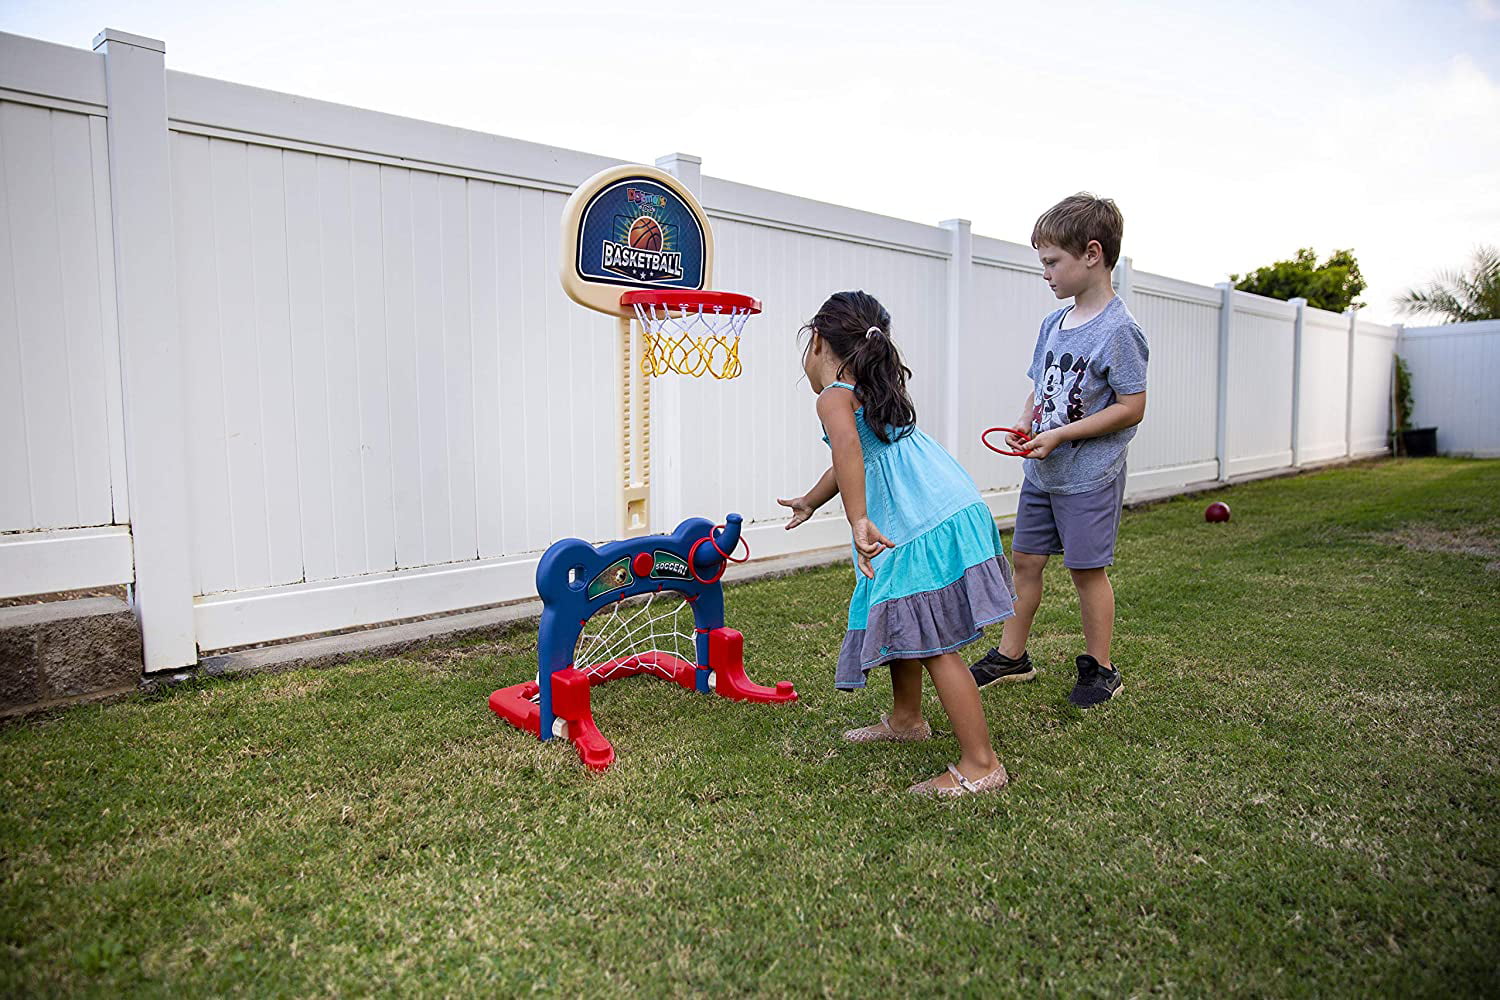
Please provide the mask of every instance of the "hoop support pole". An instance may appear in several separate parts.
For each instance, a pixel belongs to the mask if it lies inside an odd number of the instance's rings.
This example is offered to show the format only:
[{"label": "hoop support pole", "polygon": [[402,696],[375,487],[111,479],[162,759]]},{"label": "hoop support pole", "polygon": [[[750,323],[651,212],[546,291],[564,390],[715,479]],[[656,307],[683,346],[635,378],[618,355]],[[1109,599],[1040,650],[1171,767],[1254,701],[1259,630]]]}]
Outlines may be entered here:
[{"label": "hoop support pole", "polygon": [[621,316],[618,320],[620,396],[620,432],[619,437],[621,481],[622,492],[620,510],[622,538],[636,537],[648,534],[650,522],[649,497],[649,379],[640,378],[638,390],[636,366],[634,359],[639,350],[633,322],[629,317]]}]

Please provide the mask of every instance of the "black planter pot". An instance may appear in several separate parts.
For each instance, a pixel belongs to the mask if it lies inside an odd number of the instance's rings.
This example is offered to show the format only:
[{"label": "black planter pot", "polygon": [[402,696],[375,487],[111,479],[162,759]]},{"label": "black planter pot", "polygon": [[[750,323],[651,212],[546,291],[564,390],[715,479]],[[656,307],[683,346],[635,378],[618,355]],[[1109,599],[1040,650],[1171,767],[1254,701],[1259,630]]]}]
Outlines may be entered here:
[{"label": "black planter pot", "polygon": [[1437,455],[1436,433],[1437,427],[1409,429],[1401,432],[1402,451],[1409,457],[1428,457]]}]

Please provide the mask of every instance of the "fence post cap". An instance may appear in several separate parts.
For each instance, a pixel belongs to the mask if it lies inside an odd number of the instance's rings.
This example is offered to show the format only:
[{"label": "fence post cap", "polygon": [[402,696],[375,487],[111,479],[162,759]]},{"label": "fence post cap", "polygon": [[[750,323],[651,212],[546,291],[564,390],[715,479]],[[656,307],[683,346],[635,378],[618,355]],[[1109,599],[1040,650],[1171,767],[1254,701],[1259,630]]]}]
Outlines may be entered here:
[{"label": "fence post cap", "polygon": [[165,45],[164,41],[122,31],[118,29],[106,28],[95,36],[92,47],[96,51],[107,42],[113,41],[165,54]]}]

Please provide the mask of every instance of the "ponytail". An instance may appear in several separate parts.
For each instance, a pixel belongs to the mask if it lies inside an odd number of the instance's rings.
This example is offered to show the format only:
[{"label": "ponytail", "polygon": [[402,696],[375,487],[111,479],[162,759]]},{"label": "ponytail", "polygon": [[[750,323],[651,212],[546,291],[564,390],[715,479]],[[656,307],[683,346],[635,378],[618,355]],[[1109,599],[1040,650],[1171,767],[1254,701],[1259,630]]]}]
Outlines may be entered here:
[{"label": "ponytail", "polygon": [[841,362],[838,373],[841,378],[847,373],[857,383],[867,425],[882,442],[890,443],[892,428],[897,441],[915,429],[916,411],[905,385],[912,373],[903,363],[899,351],[890,336],[890,315],[875,298],[862,291],[837,293],[829,298],[805,327],[824,339]]}]

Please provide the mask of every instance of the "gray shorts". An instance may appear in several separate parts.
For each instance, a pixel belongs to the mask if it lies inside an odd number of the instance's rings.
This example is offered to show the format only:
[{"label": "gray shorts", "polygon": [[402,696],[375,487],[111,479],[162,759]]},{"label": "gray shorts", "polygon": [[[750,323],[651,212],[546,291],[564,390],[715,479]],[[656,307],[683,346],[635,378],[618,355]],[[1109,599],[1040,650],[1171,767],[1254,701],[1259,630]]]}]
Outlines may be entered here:
[{"label": "gray shorts", "polygon": [[1123,466],[1116,478],[1102,487],[1079,494],[1052,494],[1038,488],[1028,479],[1023,479],[1012,545],[1013,552],[1043,555],[1064,554],[1064,566],[1071,569],[1091,569],[1113,565],[1114,547],[1120,523],[1126,472]]}]

